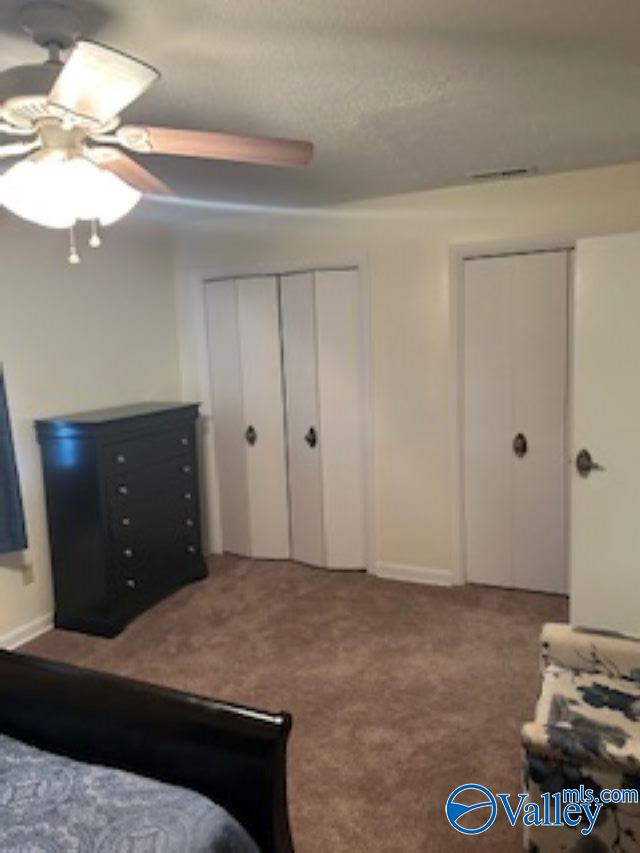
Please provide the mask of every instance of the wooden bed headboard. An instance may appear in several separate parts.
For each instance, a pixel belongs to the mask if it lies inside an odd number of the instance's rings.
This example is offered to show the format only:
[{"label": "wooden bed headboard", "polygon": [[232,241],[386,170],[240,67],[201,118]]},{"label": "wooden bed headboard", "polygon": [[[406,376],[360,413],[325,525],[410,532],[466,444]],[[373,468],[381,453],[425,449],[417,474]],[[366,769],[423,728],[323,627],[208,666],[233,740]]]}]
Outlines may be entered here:
[{"label": "wooden bed headboard", "polygon": [[286,747],[293,720],[288,713],[272,714],[65,664],[0,650],[0,732],[43,749],[87,762],[116,767],[199,792],[227,810],[244,826],[264,853],[293,853],[293,844],[289,826],[286,781]]}]

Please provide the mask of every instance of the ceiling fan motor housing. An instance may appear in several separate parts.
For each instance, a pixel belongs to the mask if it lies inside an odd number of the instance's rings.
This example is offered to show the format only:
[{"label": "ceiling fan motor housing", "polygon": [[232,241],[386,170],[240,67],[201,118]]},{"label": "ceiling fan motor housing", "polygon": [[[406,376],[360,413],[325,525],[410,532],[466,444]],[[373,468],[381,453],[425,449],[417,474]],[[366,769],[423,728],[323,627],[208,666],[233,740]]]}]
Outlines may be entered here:
[{"label": "ceiling fan motor housing", "polygon": [[65,50],[73,46],[81,34],[81,26],[79,18],[73,10],[63,3],[52,0],[45,2],[41,0],[31,0],[21,6],[19,16],[22,27],[31,37],[35,43],[45,48],[56,48],[60,50]]}]

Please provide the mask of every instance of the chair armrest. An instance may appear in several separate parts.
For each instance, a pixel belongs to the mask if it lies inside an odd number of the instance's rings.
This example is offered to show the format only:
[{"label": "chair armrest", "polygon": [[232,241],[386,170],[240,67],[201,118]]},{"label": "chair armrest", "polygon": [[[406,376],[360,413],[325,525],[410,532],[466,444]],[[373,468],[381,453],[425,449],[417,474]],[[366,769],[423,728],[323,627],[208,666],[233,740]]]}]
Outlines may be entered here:
[{"label": "chair armrest", "polygon": [[555,665],[569,669],[593,673],[602,673],[614,678],[624,678],[640,682],[640,639],[618,634],[595,631],[566,624],[548,623],[543,628],[540,639],[541,647],[541,662],[543,669],[550,665]]},{"label": "chair armrest", "polygon": [[293,849],[288,819],[286,784],[286,746],[293,719],[288,713],[272,714],[117,677],[0,650],[0,732],[49,751],[82,761],[118,768],[197,791],[223,807],[245,827],[264,853],[291,853]]}]

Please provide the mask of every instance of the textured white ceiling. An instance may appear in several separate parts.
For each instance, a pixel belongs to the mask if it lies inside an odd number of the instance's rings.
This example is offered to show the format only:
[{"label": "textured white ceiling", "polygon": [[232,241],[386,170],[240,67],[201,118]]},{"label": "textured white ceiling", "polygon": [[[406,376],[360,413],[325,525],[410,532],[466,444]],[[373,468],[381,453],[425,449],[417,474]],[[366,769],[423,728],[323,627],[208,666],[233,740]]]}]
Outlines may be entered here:
[{"label": "textured white ceiling", "polygon": [[[159,67],[164,78],[124,115],[127,120],[182,127],[307,138],[316,144],[315,164],[305,170],[291,170],[147,156],[143,162],[182,195],[212,200],[262,204],[314,204],[377,196],[465,182],[470,173],[505,167],[534,166],[546,172],[640,159],[640,2],[636,0],[113,0],[104,3],[70,2],[84,18],[86,35],[127,51]],[[0,67],[36,59],[41,54],[18,30],[16,1],[0,1]]]}]

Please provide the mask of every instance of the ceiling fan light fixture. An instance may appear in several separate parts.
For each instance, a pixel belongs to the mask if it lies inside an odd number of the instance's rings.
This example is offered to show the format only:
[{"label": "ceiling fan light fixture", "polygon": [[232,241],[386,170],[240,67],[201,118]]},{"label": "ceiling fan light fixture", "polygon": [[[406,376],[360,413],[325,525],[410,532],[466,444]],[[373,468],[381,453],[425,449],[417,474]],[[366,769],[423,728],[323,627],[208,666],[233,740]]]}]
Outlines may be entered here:
[{"label": "ceiling fan light fixture", "polygon": [[142,193],[128,184],[114,173],[90,164],[98,183],[96,194],[84,212],[88,215],[79,215],[78,218],[97,221],[101,226],[108,226],[126,216],[138,203],[142,197]]},{"label": "ceiling fan light fixture", "polygon": [[115,175],[100,168],[84,157],[78,156],[68,159],[44,158],[23,160],[11,167],[0,180],[0,202],[12,212],[22,218],[43,226],[53,228],[69,228],[79,220],[97,221],[102,225],[109,225],[127,215],[141,199],[141,193]]},{"label": "ceiling fan light fixture", "polygon": [[48,228],[63,229],[71,227],[76,222],[66,192],[62,172],[62,164],[56,161],[37,161],[25,159],[12,166],[0,180],[0,201],[2,205],[19,217]]}]

